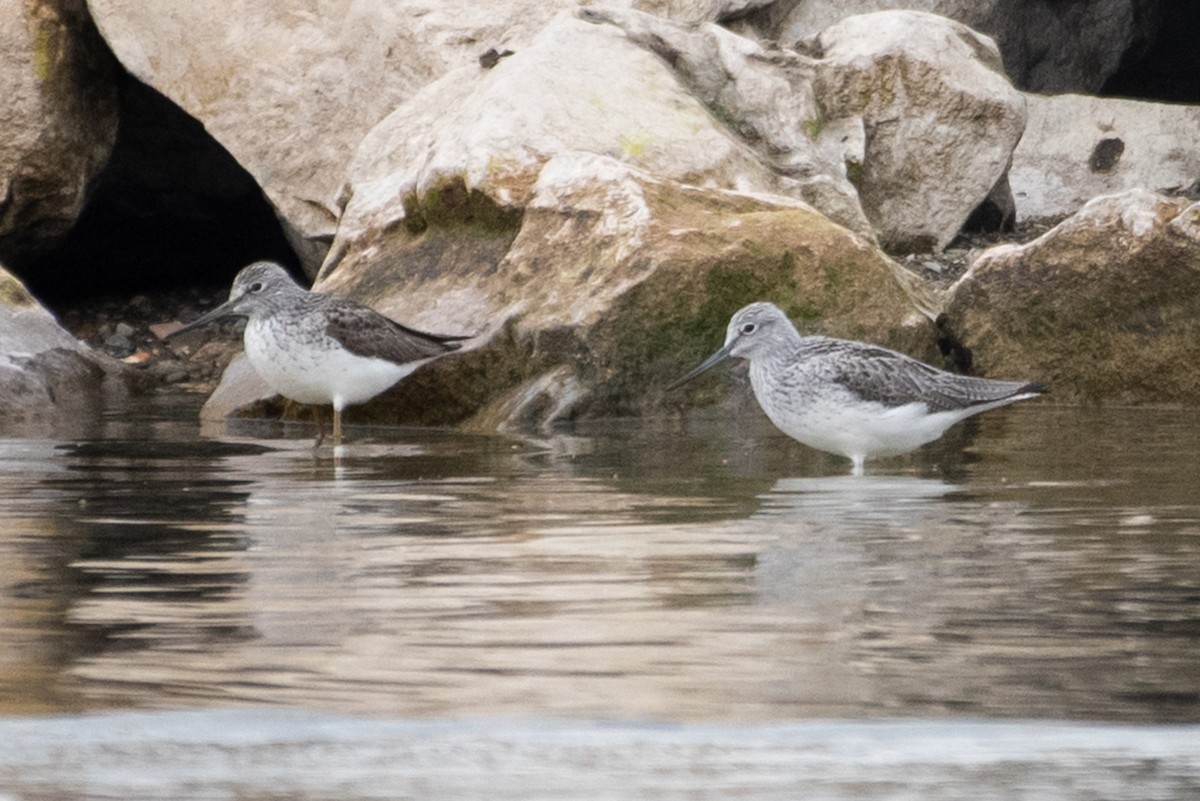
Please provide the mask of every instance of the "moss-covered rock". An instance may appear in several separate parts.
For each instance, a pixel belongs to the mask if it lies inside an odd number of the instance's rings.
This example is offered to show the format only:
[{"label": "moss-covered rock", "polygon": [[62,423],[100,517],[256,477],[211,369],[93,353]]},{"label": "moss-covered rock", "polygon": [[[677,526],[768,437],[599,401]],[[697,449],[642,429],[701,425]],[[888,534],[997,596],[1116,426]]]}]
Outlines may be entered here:
[{"label": "moss-covered rock", "polygon": [[[563,156],[546,163],[535,193],[513,232],[490,224],[475,227],[443,208],[428,215],[440,224],[394,230],[379,243],[373,263],[336,271],[323,287],[345,292],[403,319],[443,333],[480,333],[472,349],[438,360],[364,408],[357,418],[394,422],[455,422],[474,416],[474,425],[538,421],[539,416],[643,414],[662,407],[664,386],[721,343],[729,316],[747,302],[768,298],[783,307],[804,330],[885,343],[929,358],[933,340],[932,327],[916,313],[893,271],[900,269],[869,243],[800,203],[660,181],[611,159]],[[417,297],[443,309],[440,319],[413,305]],[[696,395],[680,393],[669,401],[712,399],[702,386]],[[497,216],[472,208],[471,217],[493,221]]]},{"label": "moss-covered rock", "polygon": [[[769,300],[782,307],[802,331],[878,342],[929,357],[930,328],[917,314],[893,272],[897,267],[874,247],[810,209],[782,207],[741,197],[657,184],[646,193],[655,219],[646,239],[646,262],[652,266],[643,279],[616,298],[596,322],[580,333],[587,353],[577,368],[591,392],[579,411],[590,414],[649,412],[663,402],[663,387],[721,345],[731,313],[754,300]],[[709,400],[711,392],[694,386],[676,397]]]},{"label": "moss-covered rock", "polygon": [[[929,356],[933,328],[917,314],[887,260],[868,237],[838,225],[793,193],[761,157],[736,139],[683,84],[658,50],[650,53],[615,25],[594,25],[564,14],[527,47],[486,72],[464,67],[423,90],[379,124],[363,142],[348,172],[344,214],[315,288],[351,296],[410,326],[438,333],[476,335],[466,348],[423,367],[392,390],[351,413],[351,419],[389,422],[541,425],[554,416],[643,413],[662,407],[662,386],[720,344],[729,315],[751,300],[773,299],[808,330],[872,340]],[[697,397],[685,392],[670,398],[672,403]]]},{"label": "moss-covered rock", "polygon": [[976,365],[988,376],[1038,379],[1049,385],[1055,399],[1066,402],[1200,403],[1200,204],[1138,190],[1091,200],[1082,210],[1033,242],[1020,246],[1002,246],[986,252],[954,287],[947,312],[952,326],[974,351]]}]

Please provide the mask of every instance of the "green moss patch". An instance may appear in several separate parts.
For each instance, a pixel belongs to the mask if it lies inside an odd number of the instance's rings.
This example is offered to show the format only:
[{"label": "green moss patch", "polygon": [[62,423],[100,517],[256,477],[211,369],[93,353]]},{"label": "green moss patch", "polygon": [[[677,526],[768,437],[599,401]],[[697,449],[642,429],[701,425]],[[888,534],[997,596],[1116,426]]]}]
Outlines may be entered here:
[{"label": "green moss patch", "polygon": [[477,189],[468,189],[461,177],[454,177],[435,184],[422,195],[411,193],[404,199],[405,225],[409,233],[418,235],[432,228],[453,229],[461,233],[463,229],[496,232],[516,232],[520,228],[523,211],[518,208],[510,208],[499,205],[490,197]]}]

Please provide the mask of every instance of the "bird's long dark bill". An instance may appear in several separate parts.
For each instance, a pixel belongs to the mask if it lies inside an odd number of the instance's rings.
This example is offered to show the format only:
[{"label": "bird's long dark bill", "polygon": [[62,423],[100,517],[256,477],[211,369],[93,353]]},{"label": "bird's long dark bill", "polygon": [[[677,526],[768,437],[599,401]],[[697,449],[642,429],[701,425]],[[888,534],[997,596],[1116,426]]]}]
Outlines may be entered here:
[{"label": "bird's long dark bill", "polygon": [[167,338],[173,338],[198,329],[220,320],[237,316],[232,310],[233,301],[228,301],[174,332],[168,335]]},{"label": "bird's long dark bill", "polygon": [[693,379],[729,357],[729,347],[727,346],[719,350],[694,369],[668,386],[667,391],[673,390],[692,380]]}]

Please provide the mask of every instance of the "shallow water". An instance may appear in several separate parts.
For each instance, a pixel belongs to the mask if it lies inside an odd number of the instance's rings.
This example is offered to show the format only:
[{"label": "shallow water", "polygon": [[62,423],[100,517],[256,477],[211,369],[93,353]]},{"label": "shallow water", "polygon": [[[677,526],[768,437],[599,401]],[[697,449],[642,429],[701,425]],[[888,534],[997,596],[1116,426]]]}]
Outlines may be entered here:
[{"label": "shallow water", "polygon": [[680,722],[699,725],[768,725],[814,719],[1008,720],[1200,723],[1200,421],[1192,410],[1076,410],[1034,403],[986,415],[911,458],[878,462],[862,478],[848,475],[848,463],[792,444],[754,413],[725,421],[716,413],[669,421],[609,421],[530,440],[433,430],[349,428],[350,444],[313,452],[309,428],[253,421],[202,434],[196,421],[199,398],[162,396],[92,421],[0,428],[0,715],[279,706],[323,714],[406,720],[485,718]]},{"label": "shallow water", "polygon": [[1200,795],[1200,738],[1193,727],[963,721],[815,721],[747,726],[722,724],[658,725],[594,722],[465,720],[421,721],[305,714],[289,709],[146,713],[63,719],[0,718],[0,798],[27,801],[209,799],[228,801],[327,801],[331,799],[486,799],[490,801],[630,801],[727,801],[731,798],[819,801],[964,801],[968,799],[1192,801]]}]

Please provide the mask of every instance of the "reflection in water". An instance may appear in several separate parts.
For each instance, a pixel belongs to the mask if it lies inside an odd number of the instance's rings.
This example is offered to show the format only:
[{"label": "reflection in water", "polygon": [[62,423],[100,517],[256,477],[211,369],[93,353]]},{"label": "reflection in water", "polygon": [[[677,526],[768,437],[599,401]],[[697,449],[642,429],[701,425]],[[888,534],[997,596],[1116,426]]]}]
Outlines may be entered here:
[{"label": "reflection in water", "polygon": [[1200,718],[1200,682],[1193,665],[1200,634],[1200,503],[1190,477],[1197,473],[1197,433],[1185,412],[1078,412],[1035,407],[983,420],[967,441],[950,441],[862,477],[767,430],[705,421],[666,425],[610,423],[537,443],[436,431],[366,431],[337,454],[313,451],[307,438],[279,439],[275,426],[246,424],[226,439],[197,439],[191,409],[155,408],[109,423],[85,440],[0,438],[0,560],[0,634],[11,646],[0,660],[0,703],[4,712],[131,706],[149,708],[264,703],[399,716],[547,715],[603,718],[736,720],[943,714],[1194,721]]},{"label": "reflection in water", "polygon": [[[1100,510],[1108,482],[1093,487],[1094,501],[1074,510],[1041,507],[1041,491],[1022,486],[997,487],[983,494],[932,480],[888,476],[876,481],[784,480],[763,506],[788,531],[760,556],[760,576],[773,597],[825,621],[849,640],[839,668],[862,689],[858,702],[894,712],[945,709],[988,715],[1194,720],[1200,710],[1200,683],[1186,655],[1200,636],[1200,583],[1194,569],[1200,515],[1195,507],[1183,517],[1184,529],[1173,536],[1160,524],[1158,539],[1130,547],[1128,521],[1149,521],[1157,516],[1148,506],[1139,514],[1123,508]],[[1170,553],[1154,553],[1166,544]]]}]

